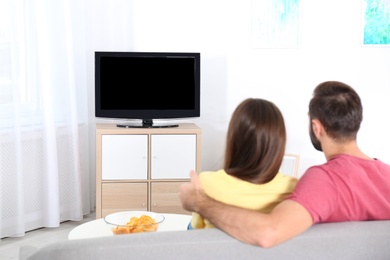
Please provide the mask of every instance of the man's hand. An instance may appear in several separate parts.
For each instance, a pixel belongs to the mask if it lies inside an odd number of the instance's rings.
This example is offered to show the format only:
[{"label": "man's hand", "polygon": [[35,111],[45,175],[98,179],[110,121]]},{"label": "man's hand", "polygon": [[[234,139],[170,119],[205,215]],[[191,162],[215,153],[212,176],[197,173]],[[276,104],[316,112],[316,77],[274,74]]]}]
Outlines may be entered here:
[{"label": "man's hand", "polygon": [[189,183],[185,183],[180,186],[179,197],[181,201],[182,207],[186,210],[193,212],[197,212],[198,208],[198,204],[201,199],[205,194],[197,173],[193,170],[190,171],[190,176],[191,180]]}]

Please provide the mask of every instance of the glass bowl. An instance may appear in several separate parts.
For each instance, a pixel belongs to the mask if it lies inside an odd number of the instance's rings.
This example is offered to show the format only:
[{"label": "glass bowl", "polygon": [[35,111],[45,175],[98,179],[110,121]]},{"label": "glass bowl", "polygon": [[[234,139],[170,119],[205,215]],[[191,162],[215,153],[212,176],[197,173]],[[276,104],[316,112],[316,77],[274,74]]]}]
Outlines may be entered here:
[{"label": "glass bowl", "polygon": [[162,215],[157,213],[146,211],[127,211],[123,212],[119,212],[107,215],[104,220],[111,228],[113,235],[124,234],[136,233],[145,232],[152,232],[157,231],[159,226],[166,218]]}]

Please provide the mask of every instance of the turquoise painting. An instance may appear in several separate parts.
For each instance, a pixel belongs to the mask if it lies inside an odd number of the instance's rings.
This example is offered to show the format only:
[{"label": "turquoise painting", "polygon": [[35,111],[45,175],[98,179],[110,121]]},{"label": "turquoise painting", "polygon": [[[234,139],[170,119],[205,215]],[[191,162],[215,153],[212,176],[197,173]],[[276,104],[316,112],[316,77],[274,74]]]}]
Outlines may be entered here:
[{"label": "turquoise painting", "polygon": [[299,0],[252,0],[252,47],[257,48],[291,48],[298,47],[300,42],[300,15]]},{"label": "turquoise painting", "polygon": [[364,27],[364,45],[385,45],[390,44],[390,0],[363,0]]}]

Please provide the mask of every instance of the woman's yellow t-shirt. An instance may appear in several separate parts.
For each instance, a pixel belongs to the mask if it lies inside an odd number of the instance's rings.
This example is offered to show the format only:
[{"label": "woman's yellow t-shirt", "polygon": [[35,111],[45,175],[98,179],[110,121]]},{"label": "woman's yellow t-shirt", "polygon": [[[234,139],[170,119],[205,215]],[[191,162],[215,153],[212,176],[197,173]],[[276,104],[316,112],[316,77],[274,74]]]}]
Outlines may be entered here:
[{"label": "woman's yellow t-shirt", "polygon": [[[255,184],[230,176],[223,170],[219,170],[214,172],[202,172],[199,177],[205,192],[208,196],[216,200],[227,204],[249,209],[256,210],[266,213],[271,212],[274,207],[293,191],[298,180],[298,179],[278,173],[273,180],[265,184]],[[193,213],[191,223],[193,229],[208,228],[214,227],[213,225],[197,213]]]}]

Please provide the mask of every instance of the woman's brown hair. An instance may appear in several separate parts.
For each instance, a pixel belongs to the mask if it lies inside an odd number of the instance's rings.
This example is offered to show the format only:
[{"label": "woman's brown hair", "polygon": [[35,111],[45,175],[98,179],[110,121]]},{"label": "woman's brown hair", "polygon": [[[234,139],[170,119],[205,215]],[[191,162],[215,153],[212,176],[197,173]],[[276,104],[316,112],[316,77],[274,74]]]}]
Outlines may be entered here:
[{"label": "woman's brown hair", "polygon": [[259,184],[266,183],[272,180],[279,171],[285,151],[286,139],[286,131],[284,121],[282,114],[276,105],[269,101],[262,99],[249,98],[240,103],[233,113],[229,125],[226,142],[225,162],[224,167],[226,173],[246,181]]}]

